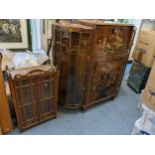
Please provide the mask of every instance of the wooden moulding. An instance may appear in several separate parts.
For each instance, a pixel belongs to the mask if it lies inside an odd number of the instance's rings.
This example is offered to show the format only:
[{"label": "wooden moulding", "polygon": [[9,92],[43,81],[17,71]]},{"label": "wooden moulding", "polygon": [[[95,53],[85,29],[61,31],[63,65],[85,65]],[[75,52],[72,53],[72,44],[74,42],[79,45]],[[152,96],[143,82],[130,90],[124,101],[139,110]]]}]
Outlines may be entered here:
[{"label": "wooden moulding", "polygon": [[[5,91],[5,87],[4,84],[2,70],[0,66],[0,134],[1,132],[4,133],[11,131],[13,128],[12,120],[11,117],[8,103],[7,96]],[[0,65],[1,67],[2,59],[2,55],[0,55]]]}]

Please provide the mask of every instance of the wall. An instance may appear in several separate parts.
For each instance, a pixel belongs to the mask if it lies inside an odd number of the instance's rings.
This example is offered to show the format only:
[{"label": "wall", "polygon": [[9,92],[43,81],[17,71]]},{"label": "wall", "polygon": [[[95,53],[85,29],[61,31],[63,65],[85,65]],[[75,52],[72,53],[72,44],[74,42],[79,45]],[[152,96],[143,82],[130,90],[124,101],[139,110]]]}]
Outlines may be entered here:
[{"label": "wall", "polygon": [[155,31],[155,20],[143,20],[142,29],[143,30],[150,30]]},{"label": "wall", "polygon": [[42,37],[41,41],[42,39],[41,44],[41,46],[46,52],[48,48],[48,41],[51,39],[52,35],[52,24],[56,22],[55,21],[54,19],[42,19],[41,22],[41,37]]},{"label": "wall", "polygon": [[142,19],[132,19],[128,22],[131,24],[134,24],[136,28],[136,32],[135,36],[132,47],[130,52],[129,59],[129,60],[133,60],[132,55],[137,41],[139,32],[141,27],[142,21]]},{"label": "wall", "polygon": [[30,20],[31,26],[31,30],[32,44],[32,48],[33,52],[35,50],[40,50],[42,48],[41,45],[41,32],[40,34],[41,24],[40,19],[32,19]]}]

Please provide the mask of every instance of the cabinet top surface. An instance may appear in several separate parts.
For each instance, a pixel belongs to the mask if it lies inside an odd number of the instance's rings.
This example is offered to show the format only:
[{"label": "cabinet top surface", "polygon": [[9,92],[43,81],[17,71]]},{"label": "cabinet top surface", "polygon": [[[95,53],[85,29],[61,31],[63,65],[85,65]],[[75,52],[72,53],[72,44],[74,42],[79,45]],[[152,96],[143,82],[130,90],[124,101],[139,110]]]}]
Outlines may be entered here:
[{"label": "cabinet top surface", "polygon": [[53,25],[65,28],[69,28],[80,29],[92,30],[92,28],[87,26],[82,25],[73,23],[57,23],[53,24]]},{"label": "cabinet top surface", "polygon": [[37,70],[48,71],[50,71],[52,68],[52,70],[56,70],[56,68],[52,65],[45,65],[41,66],[38,66],[29,68],[19,69],[11,70],[7,72],[11,75],[12,79],[13,78],[17,75],[27,75],[29,72]]},{"label": "cabinet top surface", "polygon": [[84,20],[80,19],[82,20],[78,20],[79,22],[84,23],[95,25],[101,26],[99,25],[103,25],[107,26],[105,25],[109,26],[107,25],[112,26],[132,26],[132,27],[135,25],[131,24],[124,24],[118,23],[120,24],[114,23],[105,23],[104,21],[98,20],[90,20],[86,19],[88,20]]}]

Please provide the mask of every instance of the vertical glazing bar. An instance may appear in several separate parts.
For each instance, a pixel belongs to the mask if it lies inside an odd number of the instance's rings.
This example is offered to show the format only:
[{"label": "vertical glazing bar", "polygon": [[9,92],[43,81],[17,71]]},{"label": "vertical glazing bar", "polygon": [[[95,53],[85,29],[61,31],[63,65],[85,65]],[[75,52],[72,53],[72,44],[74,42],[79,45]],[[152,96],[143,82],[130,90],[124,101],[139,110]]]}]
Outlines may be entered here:
[{"label": "vertical glazing bar", "polygon": [[33,78],[31,78],[30,81],[30,87],[31,93],[31,97],[32,101],[31,99],[32,104],[33,116],[34,118],[35,116],[35,112],[34,108],[36,104],[35,100],[34,99],[33,86],[33,81],[32,83]]},{"label": "vertical glazing bar", "polygon": [[50,86],[50,113],[52,110],[52,103],[53,105],[52,100],[52,78],[53,74],[52,76],[50,72],[48,75],[50,78],[49,84]]},{"label": "vertical glazing bar", "polygon": [[57,113],[57,103],[58,99],[57,101],[58,95],[58,74],[57,69],[54,74],[54,104],[53,102],[54,106],[54,113]]},{"label": "vertical glazing bar", "polygon": [[80,53],[80,49],[82,49],[81,46],[81,44],[82,40],[81,42],[82,37],[82,33],[80,31],[79,33],[80,35],[79,40],[79,44],[78,55]]},{"label": "vertical glazing bar", "polygon": [[[21,99],[21,104],[22,104],[20,109],[20,113],[24,113],[23,114],[23,121],[27,120],[25,119],[25,115],[24,104],[23,99],[22,86],[21,81],[18,80],[19,84],[19,87]],[[15,79],[15,81],[16,81],[16,80]],[[18,96],[17,95],[17,97],[18,97]],[[17,100],[18,100],[18,99],[17,98]],[[18,102],[18,104],[19,104],[19,103]],[[22,114],[20,114],[20,115],[21,115]]]},{"label": "vertical glazing bar", "polygon": [[72,48],[71,45],[72,38],[71,40],[72,36],[72,32],[69,32],[69,50],[68,50],[70,54],[71,52]]},{"label": "vertical glazing bar", "polygon": [[44,102],[43,89],[43,85],[44,85],[43,81],[42,76],[40,77],[41,81],[41,101],[42,107],[41,105],[42,109],[42,116],[44,112]]}]

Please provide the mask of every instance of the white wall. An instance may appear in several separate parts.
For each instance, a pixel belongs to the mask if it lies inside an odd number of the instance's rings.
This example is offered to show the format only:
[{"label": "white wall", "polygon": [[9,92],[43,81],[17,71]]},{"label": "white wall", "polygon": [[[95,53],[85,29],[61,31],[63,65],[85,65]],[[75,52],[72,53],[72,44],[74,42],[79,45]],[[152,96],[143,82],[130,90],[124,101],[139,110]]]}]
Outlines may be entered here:
[{"label": "white wall", "polygon": [[130,18],[129,23],[135,25],[136,29],[136,33],[135,36],[132,47],[130,52],[129,59],[129,60],[133,60],[132,55],[137,41],[139,32],[141,27],[142,21],[142,19],[131,19]]},{"label": "white wall", "polygon": [[148,30],[155,31],[155,20],[143,20],[142,29],[144,30]]},{"label": "white wall", "polygon": [[32,35],[31,33],[32,39],[32,48],[33,52],[35,50],[40,50],[42,48],[41,45],[41,36],[40,29],[41,31],[40,19],[32,19],[31,22],[31,31]]},{"label": "white wall", "polygon": [[[42,18],[41,23],[41,32],[40,30],[41,34],[41,39],[42,37],[41,42],[41,46],[46,52],[48,48],[48,40],[51,39],[52,35],[52,24],[56,22],[55,21],[54,19],[45,19],[43,20]],[[44,28],[44,33],[43,31]]]}]

